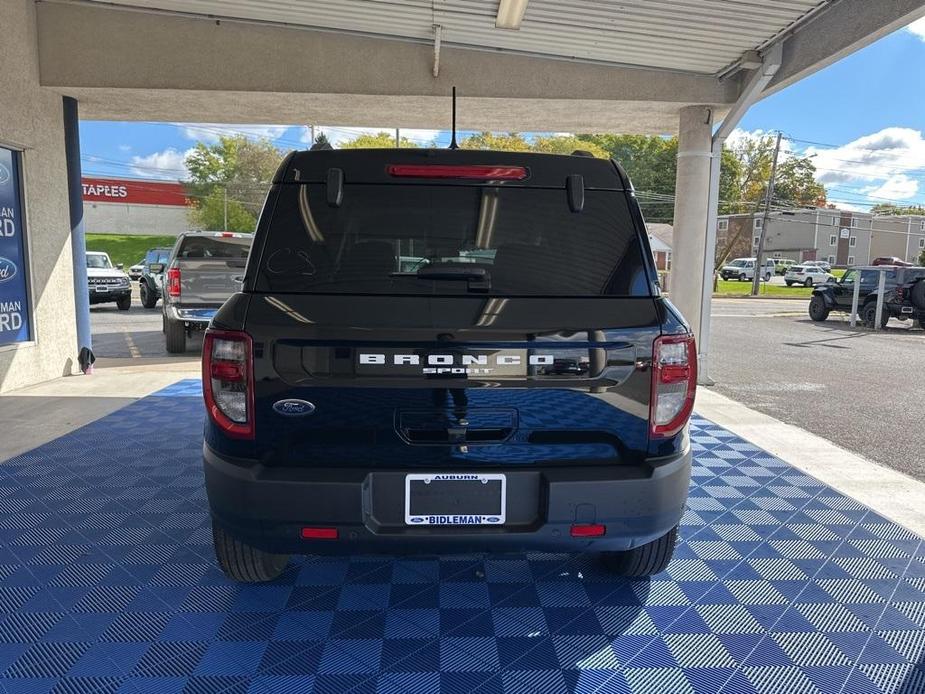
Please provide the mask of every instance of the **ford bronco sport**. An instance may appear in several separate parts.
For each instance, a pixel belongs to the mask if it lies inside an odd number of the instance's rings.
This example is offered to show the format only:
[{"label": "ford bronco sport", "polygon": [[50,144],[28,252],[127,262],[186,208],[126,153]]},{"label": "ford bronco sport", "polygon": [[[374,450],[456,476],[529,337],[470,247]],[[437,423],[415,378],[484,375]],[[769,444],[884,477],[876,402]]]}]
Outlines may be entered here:
[{"label": "ford bronco sport", "polygon": [[205,475],[217,561],[232,579],[251,582],[271,580],[283,572],[289,554],[546,551],[600,551],[611,569],[628,576],[658,573],[669,563],[688,492],[691,460],[688,426],[696,384],[696,350],[689,326],[660,292],[643,220],[627,176],[616,163],[587,157],[476,151],[391,149],[295,152],[280,165],[262,212],[242,286],[218,311],[204,337]]}]

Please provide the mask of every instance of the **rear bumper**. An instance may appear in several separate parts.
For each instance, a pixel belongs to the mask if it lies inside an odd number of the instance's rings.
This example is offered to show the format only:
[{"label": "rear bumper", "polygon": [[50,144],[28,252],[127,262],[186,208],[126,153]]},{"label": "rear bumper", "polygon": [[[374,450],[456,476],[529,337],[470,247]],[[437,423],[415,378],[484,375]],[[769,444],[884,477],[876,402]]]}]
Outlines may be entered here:
[{"label": "rear bumper", "polygon": [[[248,461],[226,459],[204,444],[205,479],[213,520],[243,541],[265,551],[296,554],[429,553],[531,551],[619,551],[643,544],[663,535],[679,522],[687,501],[691,463],[690,449],[674,457],[654,459],[635,466],[558,467],[537,469],[479,469],[479,472],[502,472],[507,475],[508,493],[507,524],[502,527],[469,526],[435,527],[406,526],[404,522],[404,477],[408,470],[270,468]],[[598,538],[571,538],[570,527],[575,524],[605,523],[606,535]],[[304,526],[338,528],[337,540],[303,540],[299,533]]]},{"label": "rear bumper", "polygon": [[176,321],[180,321],[184,323],[189,327],[199,328],[203,329],[207,327],[214,316],[218,312],[218,307],[198,308],[188,308],[178,307],[174,305],[166,305],[165,310],[168,318]]}]

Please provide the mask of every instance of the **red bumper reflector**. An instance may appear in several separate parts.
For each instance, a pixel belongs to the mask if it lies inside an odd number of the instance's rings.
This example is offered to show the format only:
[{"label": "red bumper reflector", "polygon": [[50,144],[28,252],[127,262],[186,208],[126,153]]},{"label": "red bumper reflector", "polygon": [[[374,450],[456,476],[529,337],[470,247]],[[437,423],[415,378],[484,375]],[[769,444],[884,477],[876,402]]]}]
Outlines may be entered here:
[{"label": "red bumper reflector", "polygon": [[570,529],[570,536],[580,538],[591,537],[600,537],[605,535],[606,531],[606,526],[602,524],[582,524],[578,525],[572,525]]},{"label": "red bumper reflector", "polygon": [[301,537],[304,539],[338,539],[338,532],[337,528],[326,528],[304,527],[301,530]]},{"label": "red bumper reflector", "polygon": [[391,176],[402,177],[435,178],[450,178],[496,180],[523,180],[529,175],[526,167],[514,166],[464,165],[389,165],[386,170]]}]

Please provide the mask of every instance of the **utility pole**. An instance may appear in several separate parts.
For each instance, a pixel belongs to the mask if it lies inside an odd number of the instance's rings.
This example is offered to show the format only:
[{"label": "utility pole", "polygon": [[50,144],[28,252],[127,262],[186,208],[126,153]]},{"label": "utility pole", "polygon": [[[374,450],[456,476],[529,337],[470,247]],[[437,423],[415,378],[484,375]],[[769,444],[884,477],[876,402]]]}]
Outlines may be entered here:
[{"label": "utility pole", "polygon": [[224,196],[224,222],[223,231],[228,231],[228,204],[227,187],[227,183],[223,186]]},{"label": "utility pole", "polygon": [[395,132],[395,146],[396,148],[400,148],[400,129],[396,127]]},{"label": "utility pole", "polygon": [[771,168],[770,177],[767,189],[762,225],[757,248],[752,289],[751,294],[754,296],[758,296],[761,279],[764,271],[762,264],[762,257],[764,249],[764,243],[771,205],[775,188],[776,171],[782,136],[782,132],[778,130]]},{"label": "utility pole", "polygon": [[310,133],[310,146],[314,144],[315,142],[315,126],[313,125],[309,125]]}]

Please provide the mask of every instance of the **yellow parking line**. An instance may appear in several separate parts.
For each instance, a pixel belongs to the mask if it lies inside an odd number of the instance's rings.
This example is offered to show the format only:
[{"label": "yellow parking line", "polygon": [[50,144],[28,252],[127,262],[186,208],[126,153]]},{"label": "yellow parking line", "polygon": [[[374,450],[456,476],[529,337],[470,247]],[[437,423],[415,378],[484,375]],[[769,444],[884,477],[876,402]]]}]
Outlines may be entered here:
[{"label": "yellow parking line", "polygon": [[131,336],[131,334],[124,330],[124,335],[127,343],[131,358],[139,358],[142,356],[140,351]]}]

